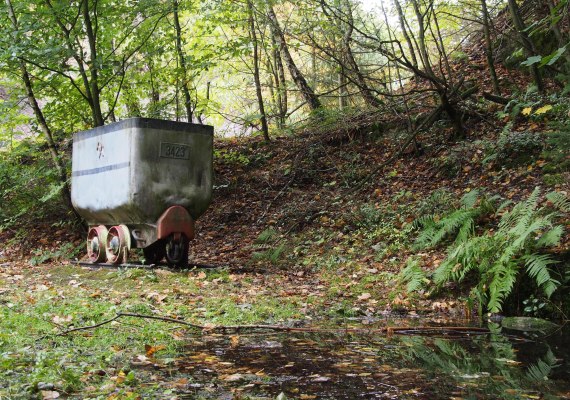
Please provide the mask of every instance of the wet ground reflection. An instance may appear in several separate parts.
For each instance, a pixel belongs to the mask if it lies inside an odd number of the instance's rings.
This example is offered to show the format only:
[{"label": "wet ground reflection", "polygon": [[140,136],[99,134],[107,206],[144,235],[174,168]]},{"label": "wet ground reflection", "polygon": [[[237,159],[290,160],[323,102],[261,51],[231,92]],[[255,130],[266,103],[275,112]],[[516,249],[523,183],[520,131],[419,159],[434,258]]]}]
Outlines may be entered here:
[{"label": "wet ground reflection", "polygon": [[526,336],[520,332],[507,335],[498,326],[490,325],[491,334],[438,334],[388,337],[369,334],[259,334],[203,337],[188,345],[187,354],[170,365],[169,376],[179,398],[194,399],[275,399],[281,392],[289,399],[389,399],[510,398],[516,399],[570,398],[570,329],[560,330],[546,337]]}]

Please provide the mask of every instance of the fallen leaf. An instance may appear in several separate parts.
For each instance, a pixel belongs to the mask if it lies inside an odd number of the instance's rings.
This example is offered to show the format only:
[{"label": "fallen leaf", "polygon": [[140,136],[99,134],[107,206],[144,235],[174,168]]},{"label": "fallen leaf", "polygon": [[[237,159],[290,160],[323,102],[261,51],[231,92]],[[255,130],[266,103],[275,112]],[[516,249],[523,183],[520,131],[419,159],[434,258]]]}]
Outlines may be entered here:
[{"label": "fallen leaf", "polygon": [[545,106],[538,108],[534,113],[534,115],[539,115],[543,114],[547,112],[553,108],[552,105],[545,105]]},{"label": "fallen leaf", "polygon": [[63,324],[69,322],[71,322],[72,318],[72,316],[71,315],[63,317],[62,317],[55,315],[52,319],[53,322],[57,324]]},{"label": "fallen leaf", "polygon": [[234,374],[223,377],[223,380],[227,382],[236,382],[242,380],[244,378],[242,374],[237,373],[235,374]]},{"label": "fallen leaf", "polygon": [[216,325],[212,323],[205,323],[203,326],[204,330],[203,328],[204,331],[208,331],[212,330],[216,328]]},{"label": "fallen leaf", "polygon": [[371,298],[371,294],[369,293],[364,293],[360,295],[357,299],[360,301],[362,301],[367,300]]},{"label": "fallen leaf", "polygon": [[146,346],[145,344],[145,352],[147,357],[152,357],[154,353],[160,350],[162,350],[166,348],[166,346],[162,345],[152,346],[147,344]]},{"label": "fallen leaf", "polygon": [[124,382],[126,377],[127,377],[123,371],[119,371],[119,373],[114,378],[110,378],[113,379],[116,383],[120,384]]},{"label": "fallen leaf", "polygon": [[49,391],[45,390],[47,391],[41,391],[41,395],[43,400],[54,399],[56,399],[60,397],[60,396],[59,392],[55,391]]},{"label": "fallen leaf", "polygon": [[529,116],[532,111],[532,107],[527,107],[522,110],[522,115]]}]

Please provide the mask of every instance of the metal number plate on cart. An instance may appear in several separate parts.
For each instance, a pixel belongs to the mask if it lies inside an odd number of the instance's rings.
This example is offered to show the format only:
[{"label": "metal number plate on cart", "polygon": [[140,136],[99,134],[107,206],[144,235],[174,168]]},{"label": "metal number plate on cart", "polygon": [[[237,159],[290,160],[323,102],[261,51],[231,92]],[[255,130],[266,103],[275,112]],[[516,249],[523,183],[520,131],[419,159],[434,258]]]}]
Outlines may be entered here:
[{"label": "metal number plate on cart", "polygon": [[160,151],[160,157],[166,158],[179,159],[183,159],[188,160],[189,156],[190,150],[188,145],[172,143],[161,142]]}]

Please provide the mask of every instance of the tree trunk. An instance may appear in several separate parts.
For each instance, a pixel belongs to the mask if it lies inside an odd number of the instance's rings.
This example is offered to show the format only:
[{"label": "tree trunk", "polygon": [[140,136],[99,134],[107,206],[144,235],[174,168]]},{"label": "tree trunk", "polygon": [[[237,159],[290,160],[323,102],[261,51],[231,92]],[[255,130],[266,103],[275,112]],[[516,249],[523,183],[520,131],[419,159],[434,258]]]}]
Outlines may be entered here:
[{"label": "tree trunk", "polygon": [[341,65],[338,75],[339,95],[338,101],[339,109],[344,109],[348,107],[348,93],[347,86],[348,82],[345,73],[344,69]]},{"label": "tree trunk", "polygon": [[380,107],[382,104],[374,95],[366,82],[363,74],[355,58],[351,47],[352,35],[354,27],[354,23],[351,4],[349,0],[345,0],[344,3],[346,11],[347,22],[343,37],[343,50],[346,62],[349,68],[355,75],[355,80],[365,102],[370,106],[376,108]]},{"label": "tree trunk", "polygon": [[259,67],[259,63],[258,44],[255,26],[254,14],[252,0],[248,0],[247,2],[250,33],[253,46],[253,71],[259,110],[261,116],[260,118],[262,126],[262,131],[265,141],[269,142],[270,140],[266,115],[263,101]]},{"label": "tree trunk", "polygon": [[282,52],[273,35],[271,37],[274,50],[273,55],[277,77],[277,90],[279,101],[279,110],[280,114],[279,116],[281,123],[282,127],[285,125],[288,108],[288,99],[287,86],[285,74],[285,70],[283,64],[281,56]]},{"label": "tree trunk", "polygon": [[485,48],[486,59],[492,80],[494,90],[494,94],[500,96],[500,88],[499,83],[496,72],[494,62],[493,50],[490,32],[490,19],[487,7],[486,0],[481,0],[482,19],[483,23],[483,27],[485,42],[486,47]]},{"label": "tree trunk", "polygon": [[[534,44],[526,32],[526,27],[523,20],[518,6],[515,0],[508,0],[508,6],[514,26],[517,31],[524,48],[526,57],[538,54],[534,45]],[[544,87],[538,66],[536,63],[530,66],[532,75],[538,90],[541,94],[544,90]]]},{"label": "tree trunk", "polygon": [[301,72],[297,67],[289,51],[285,38],[273,9],[271,5],[267,5],[267,13],[270,23],[271,30],[276,42],[280,48],[283,57],[292,78],[302,95],[304,99],[312,111],[318,110],[322,106],[319,98],[315,94],[312,88],[308,84],[305,78]]},{"label": "tree trunk", "polygon": [[184,97],[184,104],[186,113],[187,121],[192,122],[193,113],[190,93],[187,80],[187,70],[185,56],[183,49],[182,43],[182,39],[181,26],[180,26],[178,10],[179,4],[178,0],[173,0],[173,16],[176,35],[176,49],[180,67],[182,74],[181,90],[182,90]]},{"label": "tree trunk", "polygon": [[97,39],[96,34],[93,29],[93,25],[91,19],[89,5],[89,0],[83,0],[82,7],[84,25],[87,35],[90,52],[90,63],[88,64],[90,73],[90,80],[89,85],[92,98],[92,112],[93,122],[95,127],[104,125],[104,120],[101,109],[100,96],[100,89],[98,83],[98,76],[99,62],[97,54]]},{"label": "tree trunk", "polygon": [[[88,104],[91,111],[92,121],[94,126],[100,126],[104,124],[100,103],[99,88],[97,80],[98,76],[97,70],[92,71],[93,68],[98,68],[96,57],[96,36],[93,31],[89,11],[89,0],[83,0],[78,6],[78,16],[80,12],[85,16],[86,9],[87,19],[84,23],[86,30],[91,34],[87,41],[94,52],[91,53],[91,62],[87,63],[84,57],[84,50],[79,45],[80,53],[78,53],[77,47],[71,38],[71,31],[60,17],[49,0],[44,0],[44,2],[50,10],[55,21],[63,34],[67,48],[77,65],[84,90],[83,92],[70,75],[66,77],[71,80],[73,85],[83,97]],[[96,78],[95,82],[90,82],[90,76]],[[85,63],[88,67],[88,70],[85,69]]]},{"label": "tree trunk", "polygon": [[[33,87],[27,67],[24,61],[20,60],[19,63],[20,75],[25,87],[28,100],[33,111],[39,126],[46,140],[51,158],[62,185],[62,197],[65,205],[77,216],[78,220],[82,220],[75,211],[72,205],[70,188],[66,169],[60,159],[57,148],[55,144],[51,130],[48,125],[43,113],[36,98]],[[18,22],[12,5],[11,0],[5,0],[7,7],[9,16],[14,32],[14,39],[17,40],[16,33],[19,29]]]},{"label": "tree trunk", "polygon": [[418,26],[418,44],[420,56],[425,72],[431,76],[436,76],[431,66],[431,63],[427,49],[426,41],[425,36],[426,27],[424,23],[425,15],[420,8],[420,5],[417,0],[411,0],[417,20]]},{"label": "tree trunk", "polygon": [[405,39],[407,43],[409,52],[412,59],[412,65],[416,68],[418,67],[418,63],[413,44],[409,35],[405,24],[405,20],[402,8],[398,0],[393,0],[396,8],[401,29]]}]

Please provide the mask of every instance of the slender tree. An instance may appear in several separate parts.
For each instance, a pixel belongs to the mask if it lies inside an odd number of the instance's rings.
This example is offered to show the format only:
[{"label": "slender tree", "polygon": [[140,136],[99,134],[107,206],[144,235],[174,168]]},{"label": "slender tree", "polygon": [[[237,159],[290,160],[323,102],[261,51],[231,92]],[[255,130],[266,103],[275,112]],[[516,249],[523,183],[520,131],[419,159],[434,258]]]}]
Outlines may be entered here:
[{"label": "slender tree", "polygon": [[312,111],[319,109],[322,105],[319,99],[307,82],[304,76],[295,63],[292,57],[283,32],[276,15],[271,4],[267,4],[267,16],[270,23],[270,27],[275,41],[280,49],[283,58],[291,76],[294,82],[298,88],[302,96]]},{"label": "slender tree", "polygon": [[486,0],[480,0],[481,6],[482,21],[485,43],[485,52],[487,63],[491,77],[495,94],[500,96],[500,88],[498,79],[495,68],[493,51],[493,47],[491,39],[490,18],[488,11]]},{"label": "slender tree", "polygon": [[178,0],[173,0],[172,4],[173,6],[173,21],[175,29],[176,53],[177,53],[180,71],[181,80],[180,85],[184,98],[184,105],[187,121],[192,123],[193,110],[189,86],[188,83],[188,74],[186,62],[186,56],[183,47],[182,33],[179,16],[179,10],[180,4]]},{"label": "slender tree", "polygon": [[265,140],[270,141],[267,119],[263,100],[259,66],[259,57],[258,44],[252,0],[247,0],[248,18],[251,41],[253,45],[253,72],[259,109],[261,123],[262,125],[262,132]]},{"label": "slender tree", "polygon": [[[539,54],[538,53],[534,44],[527,32],[527,28],[521,15],[519,7],[516,0],[508,0],[508,8],[515,28],[522,43],[527,57]],[[544,86],[537,63],[533,63],[530,67],[533,78],[539,92],[544,92]]]},{"label": "slender tree", "polygon": [[[69,209],[73,211],[70,190],[66,168],[61,160],[57,147],[54,140],[52,132],[46,120],[35,94],[31,78],[25,61],[16,54],[21,79],[25,88],[28,101],[34,113],[36,119],[46,141],[51,158],[59,177],[60,182],[62,185],[62,197],[64,202]],[[19,41],[19,24],[11,0],[5,0],[9,18],[13,31],[13,39],[17,44]]]}]

